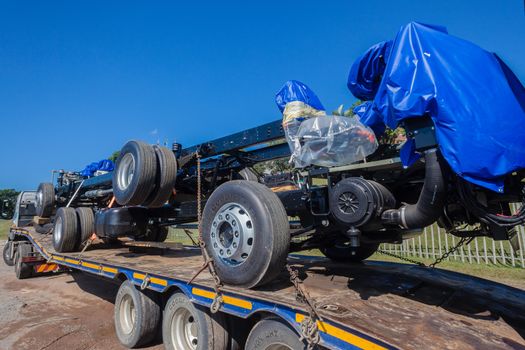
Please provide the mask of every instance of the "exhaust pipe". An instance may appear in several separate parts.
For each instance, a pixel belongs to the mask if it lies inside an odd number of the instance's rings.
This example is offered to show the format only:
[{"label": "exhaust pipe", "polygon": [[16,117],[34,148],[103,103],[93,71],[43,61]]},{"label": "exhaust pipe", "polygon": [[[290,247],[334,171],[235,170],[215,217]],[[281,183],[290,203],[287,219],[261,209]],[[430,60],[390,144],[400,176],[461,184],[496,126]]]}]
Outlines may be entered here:
[{"label": "exhaust pipe", "polygon": [[397,209],[392,209],[384,211],[381,216],[383,223],[387,225],[396,225],[406,229],[413,229],[425,227],[435,222],[442,214],[446,198],[446,185],[436,149],[432,149],[425,152],[425,179],[423,187],[418,200],[416,204],[405,205]]}]

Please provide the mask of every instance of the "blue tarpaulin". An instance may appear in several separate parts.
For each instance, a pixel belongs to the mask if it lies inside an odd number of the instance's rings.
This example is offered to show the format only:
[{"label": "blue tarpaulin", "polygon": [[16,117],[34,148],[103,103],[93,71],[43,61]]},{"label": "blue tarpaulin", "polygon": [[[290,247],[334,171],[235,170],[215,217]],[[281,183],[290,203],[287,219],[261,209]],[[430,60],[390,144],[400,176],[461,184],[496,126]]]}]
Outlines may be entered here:
[{"label": "blue tarpaulin", "polygon": [[[467,41],[448,34],[445,28],[412,22],[402,27],[390,47],[388,43],[373,47],[357,60],[352,67],[348,84],[352,92],[357,91],[356,97],[372,100],[368,113],[376,113],[389,128],[395,128],[406,119],[430,116],[434,122],[440,150],[454,172],[468,181],[498,192],[503,192],[504,175],[525,167],[525,89],[509,68],[495,55]],[[369,82],[380,81],[379,85]],[[377,119],[369,118],[376,123]]]},{"label": "blue tarpaulin", "polygon": [[114,169],[114,164],[111,160],[105,159],[98,162],[94,162],[86,166],[80,173],[81,176],[86,177],[92,177],[96,171],[113,171]]}]

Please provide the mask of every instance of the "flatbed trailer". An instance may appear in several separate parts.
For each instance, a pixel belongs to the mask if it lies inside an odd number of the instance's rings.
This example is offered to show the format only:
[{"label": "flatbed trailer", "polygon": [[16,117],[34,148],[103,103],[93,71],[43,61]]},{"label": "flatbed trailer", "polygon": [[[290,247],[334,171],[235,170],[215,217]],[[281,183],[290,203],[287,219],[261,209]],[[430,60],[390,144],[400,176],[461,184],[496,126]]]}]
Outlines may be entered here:
[{"label": "flatbed trailer", "polygon": [[[336,263],[321,257],[290,255],[288,264],[298,271],[305,287],[314,303],[321,319],[317,321],[320,336],[319,347],[332,349],[516,349],[525,347],[525,291],[490,281],[439,269],[431,269],[414,265],[368,261],[355,265]],[[10,229],[10,238],[20,242],[27,241],[32,245],[35,253],[51,266],[78,270],[117,282],[130,281],[137,286],[162,294],[164,301],[174,292],[182,292],[195,304],[210,307],[215,297],[213,280],[207,269],[191,281],[204,262],[199,248],[186,246],[162,251],[137,251],[126,246],[105,246],[95,240],[96,249],[88,249],[81,253],[58,253],[53,250],[52,235],[39,234],[31,227]],[[222,287],[223,302],[219,310],[232,320],[247,320],[245,327],[269,316],[280,319],[296,332],[301,335],[301,323],[308,313],[304,302],[298,301],[296,292],[287,273],[283,272],[274,282],[256,290]]]}]

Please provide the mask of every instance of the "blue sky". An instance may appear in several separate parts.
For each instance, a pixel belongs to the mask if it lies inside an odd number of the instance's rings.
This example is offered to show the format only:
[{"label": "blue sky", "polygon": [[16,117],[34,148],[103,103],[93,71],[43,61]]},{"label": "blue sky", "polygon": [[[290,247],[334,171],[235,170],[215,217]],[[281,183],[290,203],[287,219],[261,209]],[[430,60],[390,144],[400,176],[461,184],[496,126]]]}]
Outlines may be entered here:
[{"label": "blue sky", "polygon": [[42,181],[49,181],[51,169],[81,170],[85,164],[106,157],[130,139],[140,139],[151,143],[176,140],[186,146],[281,118],[273,100],[275,93],[287,79],[296,79],[305,82],[318,94],[325,107],[332,110],[342,103],[349,105],[355,100],[346,88],[347,73],[354,59],[375,42],[393,38],[401,25],[411,21],[445,25],[451,34],[467,39],[500,55],[525,83],[525,13],[523,0],[485,1],[361,1],[323,1],[205,2],[62,1],[0,1],[0,136],[2,147],[2,160],[0,170],[0,188],[33,189]]}]

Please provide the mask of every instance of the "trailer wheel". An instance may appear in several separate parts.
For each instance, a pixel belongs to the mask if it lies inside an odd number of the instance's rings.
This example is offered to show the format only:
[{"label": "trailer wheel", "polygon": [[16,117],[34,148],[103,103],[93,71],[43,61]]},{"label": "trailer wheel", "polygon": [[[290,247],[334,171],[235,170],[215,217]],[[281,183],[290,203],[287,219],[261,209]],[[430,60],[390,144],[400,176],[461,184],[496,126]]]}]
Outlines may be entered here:
[{"label": "trailer wheel", "polygon": [[33,273],[33,267],[26,263],[22,262],[22,258],[30,256],[32,252],[32,246],[27,243],[19,243],[18,248],[15,254],[15,272],[17,279],[25,279],[31,277]]},{"label": "trailer wheel", "polygon": [[155,184],[155,179],[157,172],[157,162],[155,152],[152,146],[139,141],[129,141],[123,147],[117,160],[112,180],[113,186],[113,192],[117,202],[121,205],[141,205],[151,193]]},{"label": "trailer wheel", "polygon": [[153,146],[156,155],[157,167],[157,171],[154,189],[150,195],[143,204],[145,206],[155,208],[163,206],[168,200],[172,194],[176,179],[177,173],[177,161],[174,153],[166,147],[157,146]]},{"label": "trailer wheel", "polygon": [[299,336],[297,333],[281,320],[270,318],[258,322],[251,331],[248,337],[246,345],[246,349],[253,350],[260,350],[289,349],[298,350],[307,348],[307,344],[303,341],[301,341]]},{"label": "trailer wheel", "polygon": [[94,214],[92,209],[87,207],[80,207],[75,209],[77,214],[78,222],[79,239],[76,247],[77,251],[81,246],[82,247],[95,231],[95,219]]},{"label": "trailer wheel", "polygon": [[379,243],[375,243],[363,244],[358,247],[350,247],[349,242],[337,241],[333,246],[320,248],[320,251],[328,258],[334,261],[339,262],[344,262],[357,263],[362,261],[366,259],[375,253],[379,247]]},{"label": "trailer wheel", "polygon": [[55,205],[55,193],[53,184],[49,183],[40,183],[36,195],[36,215],[42,217],[46,218],[51,216],[53,212],[53,209]]},{"label": "trailer wheel", "polygon": [[215,190],[209,198],[204,209],[202,224],[203,230],[203,237],[209,255],[213,258],[216,270],[221,280],[227,284],[242,286],[250,288],[269,282],[279,274],[284,266],[289,250],[290,238],[288,217],[282,203],[272,191],[262,184],[251,181],[234,180],[224,183]]},{"label": "trailer wheel", "polygon": [[62,207],[57,210],[53,232],[53,243],[54,249],[58,252],[73,252],[77,246],[79,240],[77,216],[75,209],[68,207]]},{"label": "trailer wheel", "polygon": [[153,226],[148,226],[146,233],[145,238],[146,241],[155,242],[164,242],[166,239],[168,235],[169,230],[167,226],[163,226],[151,225]]},{"label": "trailer wheel", "polygon": [[141,291],[131,281],[124,281],[120,287],[116,297],[114,315],[116,333],[119,340],[125,347],[134,348],[148,343],[154,339],[157,334],[157,330],[161,319],[161,309],[157,300],[157,296],[153,291],[147,290]]},{"label": "trailer wheel", "polygon": [[198,350],[214,349],[215,350],[226,350],[228,346],[228,341],[229,337],[226,328],[226,321],[222,313],[211,314],[204,310],[201,306],[195,305],[182,293],[176,293],[171,296],[166,305],[164,312],[162,330],[164,345],[166,349],[181,350],[193,349]]},{"label": "trailer wheel", "polygon": [[[10,254],[10,252],[12,245],[12,241],[7,241],[4,246],[3,251],[3,259],[6,265],[9,266],[13,266],[14,264],[14,256],[13,258]],[[16,250],[15,253],[16,255]]]}]

